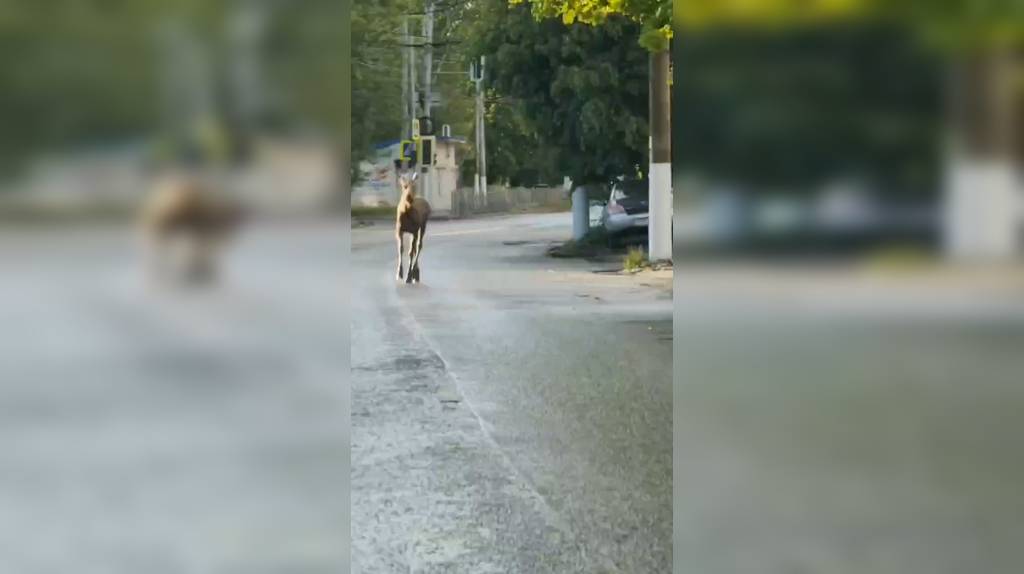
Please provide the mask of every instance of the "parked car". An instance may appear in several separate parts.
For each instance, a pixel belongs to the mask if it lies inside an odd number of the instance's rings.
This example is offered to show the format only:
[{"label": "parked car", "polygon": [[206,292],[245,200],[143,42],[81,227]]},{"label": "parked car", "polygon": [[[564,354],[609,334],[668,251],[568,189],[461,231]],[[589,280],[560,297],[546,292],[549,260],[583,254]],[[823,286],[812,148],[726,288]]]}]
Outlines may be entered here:
[{"label": "parked car", "polygon": [[645,179],[630,179],[614,182],[609,197],[602,214],[602,225],[610,237],[616,238],[633,233],[646,233],[649,220],[649,182]]},{"label": "parked car", "polygon": [[589,199],[589,226],[592,228],[602,225],[605,204],[605,200],[601,200]]}]

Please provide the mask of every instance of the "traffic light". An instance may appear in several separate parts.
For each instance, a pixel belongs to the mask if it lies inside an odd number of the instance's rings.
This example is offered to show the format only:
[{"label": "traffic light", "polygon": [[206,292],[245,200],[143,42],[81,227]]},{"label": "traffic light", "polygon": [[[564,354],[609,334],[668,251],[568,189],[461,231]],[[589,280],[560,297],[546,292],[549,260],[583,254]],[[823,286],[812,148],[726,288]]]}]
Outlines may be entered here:
[{"label": "traffic light", "polygon": [[432,166],[434,163],[434,136],[421,136],[418,142],[418,151],[417,164],[423,166]]},{"label": "traffic light", "polygon": [[406,169],[416,164],[418,154],[416,141],[410,140],[400,140],[399,157],[396,161],[396,163],[401,164]]}]

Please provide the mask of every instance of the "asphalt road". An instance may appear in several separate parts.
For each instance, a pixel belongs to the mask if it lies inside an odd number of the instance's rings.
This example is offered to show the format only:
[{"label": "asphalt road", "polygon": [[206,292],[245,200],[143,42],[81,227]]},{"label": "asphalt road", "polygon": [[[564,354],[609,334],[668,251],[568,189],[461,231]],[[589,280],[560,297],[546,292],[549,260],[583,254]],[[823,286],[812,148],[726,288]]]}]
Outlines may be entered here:
[{"label": "asphalt road", "polygon": [[432,223],[423,257],[423,284],[410,287],[394,283],[394,245],[387,224],[353,231],[351,253],[342,222],[278,224],[251,228],[232,251],[224,284],[196,293],[147,289],[125,228],[1,230],[0,247],[0,570],[21,573],[334,573],[353,560],[354,572],[669,572],[716,574],[1017,572],[1024,561],[1024,456],[1024,378],[1024,278],[975,269],[883,275],[834,270],[677,266],[674,302],[662,279],[595,273],[595,264],[545,258],[544,247],[568,233],[568,217],[557,214]]},{"label": "asphalt road", "polygon": [[663,572],[669,568],[671,535],[671,306],[669,281],[594,274],[586,263],[547,259],[545,244],[568,235],[568,214],[433,223],[423,257],[423,284],[411,288],[393,281],[393,240],[386,226],[355,230],[350,253],[343,222],[260,224],[247,229],[230,251],[223,281],[210,291],[185,291],[146,285],[130,231],[122,226],[0,229],[0,560],[6,573],[343,573],[352,558],[354,572]]},{"label": "asphalt road", "polygon": [[667,572],[671,567],[671,364],[671,282],[593,273],[594,264],[546,258],[546,246],[571,234],[568,213],[432,223],[425,241],[420,286],[395,283],[395,248],[391,228],[385,224],[353,232],[353,411],[352,426],[354,571],[365,574],[399,572],[532,573]]}]

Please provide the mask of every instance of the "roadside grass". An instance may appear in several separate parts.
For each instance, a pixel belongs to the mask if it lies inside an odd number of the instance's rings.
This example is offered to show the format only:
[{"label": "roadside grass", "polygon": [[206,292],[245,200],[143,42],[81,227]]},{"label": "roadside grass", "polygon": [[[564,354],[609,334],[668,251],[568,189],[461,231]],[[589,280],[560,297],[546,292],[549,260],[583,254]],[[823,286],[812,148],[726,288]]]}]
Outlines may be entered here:
[{"label": "roadside grass", "polygon": [[919,271],[935,267],[939,261],[935,253],[925,248],[912,245],[895,245],[868,252],[862,261],[867,270],[882,272],[906,272]]},{"label": "roadside grass", "polygon": [[641,247],[636,246],[629,248],[627,253],[623,258],[623,270],[630,273],[634,273],[642,270],[649,265],[648,259],[644,249]]}]

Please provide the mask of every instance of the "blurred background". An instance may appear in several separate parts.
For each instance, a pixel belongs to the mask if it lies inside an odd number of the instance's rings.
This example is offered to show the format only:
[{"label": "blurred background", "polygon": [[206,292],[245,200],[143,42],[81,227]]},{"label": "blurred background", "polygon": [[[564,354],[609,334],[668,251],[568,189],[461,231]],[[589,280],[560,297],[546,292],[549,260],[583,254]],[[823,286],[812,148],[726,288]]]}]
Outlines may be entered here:
[{"label": "blurred background", "polygon": [[[349,2],[332,0],[66,0],[20,1],[0,1],[0,321],[0,561],[8,572],[338,572],[348,563],[348,332],[346,264],[349,250],[348,191],[350,124]],[[202,285],[150,282],[138,230],[170,230],[216,252],[217,281]],[[214,250],[206,207],[174,212],[171,200],[152,208],[160,215],[144,223],[138,216],[167,176],[204,181],[204,195],[230,200],[245,213],[244,223]]]},{"label": "blurred background", "polygon": [[673,160],[674,170],[675,572],[870,572],[874,573],[1013,572],[1024,562],[1021,551],[1024,463],[1016,452],[1022,438],[1024,314],[1024,182],[1021,178],[1024,14],[1015,2],[772,1],[735,3],[692,0],[675,3]]},{"label": "blurred background", "polygon": [[336,173],[344,168],[339,147],[349,118],[341,103],[351,80],[339,71],[339,56],[350,40],[340,30],[342,3],[307,0],[301,10],[273,1],[161,2],[96,1],[80,2],[5,3],[0,24],[3,28],[2,100],[3,129],[0,157],[5,218],[9,219],[51,215],[57,210],[116,214],[129,211],[139,201],[154,170],[179,163],[219,171],[234,192],[262,210],[321,209],[343,196]]}]

